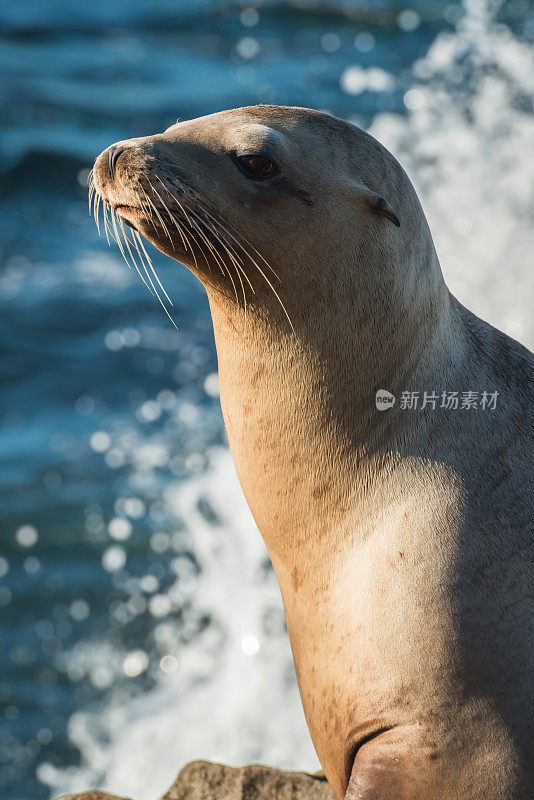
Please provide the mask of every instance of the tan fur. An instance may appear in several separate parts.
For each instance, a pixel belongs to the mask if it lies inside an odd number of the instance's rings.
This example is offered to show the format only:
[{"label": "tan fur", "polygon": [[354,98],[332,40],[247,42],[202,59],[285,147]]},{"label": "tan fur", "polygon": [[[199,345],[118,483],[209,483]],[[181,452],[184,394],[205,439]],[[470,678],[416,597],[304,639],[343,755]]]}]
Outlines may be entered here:
[{"label": "tan fur", "polygon": [[[201,204],[233,231],[239,231],[270,264],[272,283],[291,320],[252,262],[242,257],[252,288],[245,284],[246,305],[211,256],[193,260],[176,233],[169,239],[152,220],[123,216],[164,252],[186,264],[205,284],[212,313],[219,364],[222,407],[232,454],[243,490],[270,553],[280,585],[304,709],[318,755],[337,797],[361,800],[530,800],[534,797],[534,727],[532,517],[532,416],[532,358],[520,345],[471,315],[447,291],[422,209],[410,181],[394,158],[373,138],[341,120],[311,110],[262,106],[220,113],[175,125],[163,134],[129,141],[111,181],[106,151],[95,163],[96,190],[109,204],[135,204],[136,190],[150,174],[170,180],[175,169],[184,181],[180,196]],[[497,410],[401,410],[376,411],[374,397],[380,387],[400,396],[402,390],[499,391]],[[261,184],[242,176],[229,154],[267,151],[280,165],[280,176]],[[400,229],[376,210],[375,193],[383,197],[401,220]]]}]

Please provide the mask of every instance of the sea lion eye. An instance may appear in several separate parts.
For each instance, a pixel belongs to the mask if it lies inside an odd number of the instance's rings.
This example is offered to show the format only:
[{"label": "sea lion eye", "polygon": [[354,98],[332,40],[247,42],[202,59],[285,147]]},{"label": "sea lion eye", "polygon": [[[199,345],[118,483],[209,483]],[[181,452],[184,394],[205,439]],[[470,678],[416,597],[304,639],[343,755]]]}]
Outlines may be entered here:
[{"label": "sea lion eye", "polygon": [[249,177],[256,180],[263,179],[271,175],[275,169],[275,163],[266,157],[261,155],[249,155],[237,157],[237,162],[241,170]]}]

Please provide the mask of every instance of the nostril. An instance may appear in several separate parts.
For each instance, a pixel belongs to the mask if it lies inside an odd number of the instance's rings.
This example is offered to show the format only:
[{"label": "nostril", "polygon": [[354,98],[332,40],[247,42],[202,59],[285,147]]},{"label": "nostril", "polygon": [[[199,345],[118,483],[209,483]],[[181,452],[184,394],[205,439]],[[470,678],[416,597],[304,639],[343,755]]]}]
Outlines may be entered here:
[{"label": "nostril", "polygon": [[115,175],[115,168],[118,157],[127,149],[125,145],[113,145],[108,150],[108,157],[109,171],[111,179],[114,179]]}]

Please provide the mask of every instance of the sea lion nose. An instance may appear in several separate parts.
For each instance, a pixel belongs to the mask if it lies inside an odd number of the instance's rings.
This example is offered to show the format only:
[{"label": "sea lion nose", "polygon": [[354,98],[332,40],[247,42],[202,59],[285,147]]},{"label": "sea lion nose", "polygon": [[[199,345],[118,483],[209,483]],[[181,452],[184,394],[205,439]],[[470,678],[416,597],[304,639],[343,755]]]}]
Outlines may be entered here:
[{"label": "sea lion nose", "polygon": [[115,168],[118,157],[127,149],[127,145],[123,144],[116,144],[118,145],[113,145],[108,148],[108,159],[109,171],[111,179],[114,179],[115,175]]}]

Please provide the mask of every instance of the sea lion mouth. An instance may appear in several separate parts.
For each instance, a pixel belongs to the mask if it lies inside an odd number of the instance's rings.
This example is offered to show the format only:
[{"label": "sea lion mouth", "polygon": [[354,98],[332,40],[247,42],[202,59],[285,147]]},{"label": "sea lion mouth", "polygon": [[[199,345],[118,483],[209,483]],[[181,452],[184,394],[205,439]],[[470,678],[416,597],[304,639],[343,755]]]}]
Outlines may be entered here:
[{"label": "sea lion mouth", "polygon": [[124,223],[134,230],[138,230],[138,227],[135,223],[147,218],[147,213],[138,207],[122,204],[114,206],[114,210]]},{"label": "sea lion mouth", "polygon": [[[191,208],[189,214],[182,209],[178,210],[165,208],[158,204],[153,204],[151,214],[146,208],[125,204],[112,204],[113,210],[122,222],[134,230],[145,235],[150,231],[156,232],[161,236],[169,235],[169,233],[176,234],[178,230],[191,236],[195,234],[202,237],[200,243],[213,248],[220,246],[221,240],[206,223],[206,219],[199,218]],[[191,223],[194,218],[195,224]]]},{"label": "sea lion mouth", "polygon": [[123,204],[119,204],[114,206],[116,212],[124,216],[146,216],[146,212],[144,212],[141,208],[130,205]]},{"label": "sea lion mouth", "polygon": [[130,227],[135,229],[143,223],[152,228],[162,231],[168,226],[172,228],[173,224],[180,223],[184,224],[188,222],[188,218],[185,214],[175,210],[171,211],[166,207],[156,204],[152,204],[151,210],[144,207],[120,203],[121,204],[111,203],[112,210]]}]

